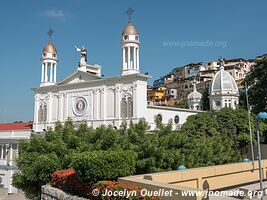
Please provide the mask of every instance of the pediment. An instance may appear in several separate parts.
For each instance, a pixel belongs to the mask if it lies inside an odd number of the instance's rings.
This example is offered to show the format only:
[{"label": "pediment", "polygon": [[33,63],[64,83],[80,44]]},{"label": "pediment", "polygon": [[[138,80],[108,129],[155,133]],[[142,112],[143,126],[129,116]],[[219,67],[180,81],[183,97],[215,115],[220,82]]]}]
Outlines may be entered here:
[{"label": "pediment", "polygon": [[67,77],[61,81],[57,83],[57,85],[61,85],[72,84],[82,82],[86,82],[95,80],[100,79],[102,78],[98,76],[97,75],[86,72],[81,71],[77,71]]}]

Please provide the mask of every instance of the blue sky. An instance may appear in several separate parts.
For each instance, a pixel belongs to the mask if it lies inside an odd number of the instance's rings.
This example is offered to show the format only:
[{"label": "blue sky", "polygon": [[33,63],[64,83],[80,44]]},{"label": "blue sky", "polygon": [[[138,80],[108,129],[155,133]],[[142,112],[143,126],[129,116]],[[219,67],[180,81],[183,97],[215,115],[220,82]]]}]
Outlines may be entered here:
[{"label": "blue sky", "polygon": [[120,74],[121,64],[120,38],[121,32],[128,20],[125,12],[130,5],[134,8],[133,22],[136,26],[140,34],[141,45],[140,50],[140,65],[142,72],[149,72],[153,80],[167,73],[177,66],[181,66],[193,62],[207,61],[216,59],[220,56],[227,58],[234,58],[239,57],[250,58],[267,53],[267,28],[266,24],[267,14],[266,10],[267,1],[261,0],[252,1],[248,0],[227,0],[223,1],[213,0],[194,1],[190,0],[167,0],[163,1],[147,0],[53,0],[29,0],[25,1],[16,0],[1,1],[0,12],[0,70],[0,122],[12,122],[18,120],[28,121],[33,119],[33,93],[30,88],[39,86],[41,67],[40,60],[41,52],[48,40],[46,33],[51,26],[55,30],[53,41],[57,47],[59,59],[57,75],[58,80],[62,79],[75,70],[79,59],[79,54],[75,52],[74,45],[88,47],[88,63],[95,63],[101,65],[105,76],[112,76]]}]

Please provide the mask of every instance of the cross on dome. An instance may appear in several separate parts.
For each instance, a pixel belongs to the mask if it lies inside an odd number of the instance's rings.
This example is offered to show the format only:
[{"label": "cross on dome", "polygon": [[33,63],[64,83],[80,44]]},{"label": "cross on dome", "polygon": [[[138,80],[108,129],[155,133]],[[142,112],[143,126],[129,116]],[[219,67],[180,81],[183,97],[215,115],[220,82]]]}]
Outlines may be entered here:
[{"label": "cross on dome", "polygon": [[131,8],[130,6],[126,12],[127,13],[129,22],[131,21],[131,15],[132,15],[134,11],[132,7]]},{"label": "cross on dome", "polygon": [[54,32],[54,31],[51,27],[47,33],[49,37],[49,40],[52,41],[52,36]]}]

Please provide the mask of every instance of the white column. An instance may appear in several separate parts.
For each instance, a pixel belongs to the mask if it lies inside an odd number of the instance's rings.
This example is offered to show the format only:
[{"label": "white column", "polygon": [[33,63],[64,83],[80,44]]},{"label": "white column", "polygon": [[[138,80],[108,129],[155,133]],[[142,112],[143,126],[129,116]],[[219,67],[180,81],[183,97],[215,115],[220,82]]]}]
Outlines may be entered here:
[{"label": "white column", "polygon": [[48,82],[53,82],[53,63],[50,63],[50,81]]},{"label": "white column", "polygon": [[52,121],[52,110],[53,112],[52,103],[52,93],[48,93],[48,97],[47,108],[47,123],[49,127],[50,125],[50,124]]},{"label": "white column", "polygon": [[45,82],[49,81],[48,80],[48,63],[45,63]]},{"label": "white column", "polygon": [[127,69],[130,69],[130,47],[128,46],[127,50],[128,54],[127,52],[128,56],[127,54],[128,58],[127,65]]},{"label": "white column", "polygon": [[136,89],[137,91],[137,86],[134,82],[132,97],[133,104],[133,108],[132,113],[133,111],[133,117],[137,117],[137,94]]},{"label": "white column", "polygon": [[117,84],[115,86],[115,118],[120,118],[120,86],[121,85]]},{"label": "white column", "polygon": [[123,50],[121,51],[123,51],[122,60],[122,66],[124,71],[125,67],[125,48],[123,46]]},{"label": "white column", "polygon": [[64,98],[65,94],[64,93],[60,93],[59,96],[59,107],[58,105],[59,109],[59,113],[58,120],[61,122],[63,122],[65,118],[64,117]]},{"label": "white column", "polygon": [[54,63],[54,81],[52,82],[56,83],[56,63]]},{"label": "white column", "polygon": [[64,114],[65,116],[65,120],[67,120],[69,116],[69,95],[67,92],[65,95],[65,99],[64,106],[65,110]]},{"label": "white column", "polygon": [[91,107],[90,105],[91,110],[89,116],[89,117],[92,121],[94,117],[94,93],[92,89],[89,93],[89,95],[91,99],[90,98],[91,102],[90,100],[91,104]]},{"label": "white column", "polygon": [[13,165],[13,147],[11,146],[13,146],[11,142],[10,144],[10,146],[9,153],[10,151],[9,156],[9,163],[12,167]]},{"label": "white column", "polygon": [[100,91],[100,118],[104,120],[105,120],[105,103],[104,99],[105,95],[104,96],[105,90],[103,87]]},{"label": "white column", "polygon": [[136,69],[137,68],[136,61],[136,49],[134,46],[133,51],[133,69]]},{"label": "white column", "polygon": [[44,82],[44,63],[42,63],[42,67],[41,78],[41,82]]},{"label": "white column", "polygon": [[139,48],[137,48],[136,62],[136,67],[138,71],[139,69]]},{"label": "white column", "polygon": [[34,113],[34,123],[38,123],[38,117],[39,103],[39,98],[37,94],[36,93],[34,98],[35,98]]}]

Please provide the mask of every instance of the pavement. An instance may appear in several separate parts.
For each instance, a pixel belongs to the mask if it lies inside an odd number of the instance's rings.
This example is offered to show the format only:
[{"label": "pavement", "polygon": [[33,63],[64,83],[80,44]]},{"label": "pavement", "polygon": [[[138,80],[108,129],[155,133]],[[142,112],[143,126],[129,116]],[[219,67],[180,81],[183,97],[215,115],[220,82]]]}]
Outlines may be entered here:
[{"label": "pavement", "polygon": [[[220,196],[215,196],[209,197],[209,200],[235,200],[242,199],[249,200],[247,199],[257,200],[255,199],[259,200],[261,199],[260,196],[257,195],[260,187],[259,184],[260,183],[252,183],[254,184],[249,184],[226,190],[224,191],[230,192],[246,190],[244,191],[250,191],[250,196],[246,196],[242,198],[242,197]],[[266,194],[262,196],[263,198],[263,200],[267,200],[267,181],[263,182],[264,194]]]},{"label": "pavement", "polygon": [[16,194],[11,194],[4,197],[0,198],[0,200],[27,200],[25,197],[23,192],[20,192]]}]

